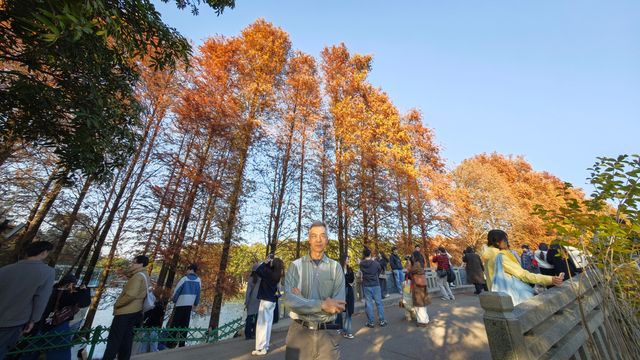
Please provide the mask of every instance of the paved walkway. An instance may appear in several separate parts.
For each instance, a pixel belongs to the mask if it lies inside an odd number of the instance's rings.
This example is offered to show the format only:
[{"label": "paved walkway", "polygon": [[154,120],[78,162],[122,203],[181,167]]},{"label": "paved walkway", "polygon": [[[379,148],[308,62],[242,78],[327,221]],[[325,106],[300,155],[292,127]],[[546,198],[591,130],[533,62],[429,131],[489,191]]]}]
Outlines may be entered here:
[{"label": "paved walkway", "polygon": [[[433,303],[427,308],[431,321],[427,328],[419,328],[413,323],[408,323],[404,318],[404,310],[399,308],[397,295],[385,299],[387,304],[385,311],[389,325],[383,328],[377,327],[372,329],[365,327],[366,317],[362,312],[353,316],[353,325],[356,338],[352,340],[342,339],[341,345],[342,359],[472,359],[476,360],[491,359],[478,298],[465,286],[466,291],[456,293],[456,302],[440,300],[439,293],[432,294]],[[216,344],[206,344],[164,351],[158,353],[141,355],[133,358],[139,360],[240,359],[262,359],[267,360],[284,359],[286,331],[290,320],[286,319],[275,325],[271,336],[271,351],[267,356],[259,357],[250,355],[254,347],[254,342],[240,338],[233,339]]]}]

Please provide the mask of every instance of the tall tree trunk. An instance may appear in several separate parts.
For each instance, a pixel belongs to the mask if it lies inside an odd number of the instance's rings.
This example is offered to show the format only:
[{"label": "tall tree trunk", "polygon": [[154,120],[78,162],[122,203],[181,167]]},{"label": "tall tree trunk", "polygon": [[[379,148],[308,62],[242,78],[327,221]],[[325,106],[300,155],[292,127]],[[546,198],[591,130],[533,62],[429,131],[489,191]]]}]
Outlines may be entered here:
[{"label": "tall tree trunk", "polygon": [[398,178],[396,176],[395,183],[396,185],[397,201],[399,221],[401,228],[401,242],[403,245],[405,251],[410,251],[412,250],[410,245],[407,241],[406,229],[404,219],[404,210],[402,200],[402,190],[400,186]]},{"label": "tall tree trunk", "polygon": [[[91,238],[87,243],[79,259],[76,270],[75,274],[76,278],[80,278],[83,271],[85,265],[91,253],[91,249],[94,245],[99,234],[102,222],[102,220],[106,214],[109,209],[110,204],[113,196],[117,187],[119,177],[122,173],[120,170],[115,177],[107,198],[104,204],[101,212],[97,220],[94,228],[91,234]],[[86,285],[89,283],[90,279],[85,279],[83,276],[82,283]]]},{"label": "tall tree trunk", "polygon": [[[300,167],[299,190],[298,208],[297,229],[296,254],[295,257],[296,259],[300,257],[301,247],[301,230],[302,222],[301,224],[302,217],[303,207],[302,209],[303,193],[304,176],[305,168],[305,153],[306,137],[303,131],[303,136],[301,144],[301,163]],[[322,220],[324,222],[324,215]]]},{"label": "tall tree trunk", "polygon": [[24,253],[26,247],[34,238],[37,234],[48,213],[57,197],[62,189],[63,185],[66,181],[66,170],[57,179],[54,184],[52,189],[46,194],[40,207],[35,214],[32,220],[28,225],[28,227],[17,240],[15,246],[13,257],[15,261],[19,260]]},{"label": "tall tree trunk", "polygon": [[15,150],[15,147],[17,143],[16,138],[12,136],[8,136],[0,140],[0,167],[12,156]]},{"label": "tall tree trunk", "polygon": [[[128,185],[146,143],[147,144],[143,159],[131,189],[130,194],[126,201],[124,211],[119,221],[118,227],[113,239],[105,267],[102,272],[100,282],[87,313],[85,320],[84,328],[90,328],[92,323],[107,282],[110,273],[118,243],[136,193],[139,187],[157,136],[159,132],[162,116],[154,117],[152,116],[149,121],[139,148],[136,152],[115,199],[114,204],[98,240],[99,247],[96,247],[92,261],[87,270],[87,275],[92,276],[93,270],[98,259],[100,250],[105,241],[116,214],[117,208]],[[151,137],[147,143],[148,137],[152,124],[154,128]]]},{"label": "tall tree trunk", "polygon": [[253,140],[253,136],[254,128],[253,119],[250,118],[244,126],[243,136],[241,144],[239,161],[233,183],[232,193],[230,194],[229,208],[222,239],[223,243],[223,249],[218,273],[214,290],[215,294],[212,307],[212,311],[209,326],[210,330],[219,326],[219,321],[223,297],[223,284],[226,278],[226,272],[232,239],[237,220],[240,198],[243,188],[243,181],[249,150]]},{"label": "tall tree trunk", "polygon": [[65,244],[67,239],[71,232],[73,226],[77,218],[78,213],[86,195],[94,179],[92,175],[89,175],[86,180],[79,194],[75,204],[67,222],[60,237],[57,242],[52,253],[49,257],[49,266],[55,266]]},{"label": "tall tree trunk", "polygon": [[[167,184],[164,189],[163,194],[159,202],[158,210],[155,217],[154,222],[150,230],[149,235],[145,244],[144,249],[142,254],[146,256],[149,251],[155,231],[161,216],[168,194],[170,190],[171,184],[173,180],[177,166],[177,162],[173,160],[171,167],[170,175],[168,179]],[[179,159],[187,136],[183,136],[181,140],[180,146],[178,152],[178,159]],[[150,257],[150,262],[153,263],[154,259]],[[151,263],[150,266],[154,266]]]},{"label": "tall tree trunk", "polygon": [[283,159],[281,177],[277,195],[276,210],[274,220],[274,228],[271,241],[271,253],[275,253],[280,235],[281,227],[284,222],[284,216],[282,212],[284,198],[288,181],[290,176],[288,171],[291,155],[291,151],[293,144],[293,137],[295,129],[295,111],[294,113],[294,120],[292,120],[290,125]]},{"label": "tall tree trunk", "polygon": [[[107,237],[116,215],[125,192],[128,187],[130,179],[133,174],[139,159],[145,147],[144,145],[148,138],[153,123],[150,119],[145,127],[140,145],[134,154],[131,160],[116,196],[98,238],[97,239],[95,247],[83,279],[83,284],[87,285],[93,274],[96,265],[99,259],[102,248]],[[94,299],[87,315],[91,314],[91,321],[93,320],[99,299]],[[99,289],[100,296],[104,289]],[[106,267],[103,271],[109,270]],[[85,329],[87,326],[85,322]]]}]

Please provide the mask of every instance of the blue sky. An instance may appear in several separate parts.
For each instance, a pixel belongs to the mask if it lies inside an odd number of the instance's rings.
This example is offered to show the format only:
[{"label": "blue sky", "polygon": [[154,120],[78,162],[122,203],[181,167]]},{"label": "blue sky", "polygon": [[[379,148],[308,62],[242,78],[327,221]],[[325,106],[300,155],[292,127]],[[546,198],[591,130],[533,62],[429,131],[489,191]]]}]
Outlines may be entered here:
[{"label": "blue sky", "polygon": [[221,17],[203,5],[198,16],[177,9],[173,3],[156,5],[166,22],[198,45],[207,37],[218,34],[234,36],[257,18],[264,18],[288,32],[295,48],[317,56],[325,46],[344,42],[351,51],[375,55],[370,81],[385,90],[401,111],[414,107],[422,110],[425,123],[434,130],[449,168],[478,153],[496,151],[503,154],[523,155],[537,170],[550,172],[589,191],[585,178],[596,157],[640,152],[637,139],[640,134],[640,1],[398,1],[261,1],[237,0],[235,9],[227,9]]}]

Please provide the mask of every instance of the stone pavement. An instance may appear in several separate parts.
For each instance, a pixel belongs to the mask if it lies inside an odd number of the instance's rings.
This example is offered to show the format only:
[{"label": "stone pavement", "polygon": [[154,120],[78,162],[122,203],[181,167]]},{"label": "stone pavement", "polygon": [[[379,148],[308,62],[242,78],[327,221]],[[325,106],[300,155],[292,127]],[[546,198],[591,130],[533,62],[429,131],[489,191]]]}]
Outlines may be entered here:
[{"label": "stone pavement", "polygon": [[[361,312],[353,316],[353,327],[356,338],[352,340],[342,338],[341,343],[342,359],[450,359],[454,360],[471,359],[478,360],[491,359],[487,338],[482,318],[483,312],[480,307],[478,297],[472,294],[470,288],[465,286],[456,290],[456,302],[439,300],[439,292],[431,294],[433,302],[428,308],[428,313],[431,320],[427,328],[419,328],[413,323],[407,322],[404,317],[404,310],[397,307],[399,296],[393,295],[385,300],[385,315],[389,323],[387,327],[365,328],[366,316]],[[214,344],[204,344],[133,357],[138,360],[238,359],[262,359],[267,360],[284,359],[286,334],[290,319],[283,319],[273,327],[271,342],[271,350],[268,355],[260,357],[252,356],[251,352],[254,348],[254,341],[237,338]],[[362,303],[357,302],[356,312],[362,311]]]}]

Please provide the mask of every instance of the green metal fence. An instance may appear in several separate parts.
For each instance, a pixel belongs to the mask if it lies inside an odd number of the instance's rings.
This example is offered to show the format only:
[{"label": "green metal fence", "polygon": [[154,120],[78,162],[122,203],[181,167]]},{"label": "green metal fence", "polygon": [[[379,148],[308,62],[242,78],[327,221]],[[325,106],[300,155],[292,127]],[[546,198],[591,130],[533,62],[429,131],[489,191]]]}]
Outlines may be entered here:
[{"label": "green metal fence", "polygon": [[[16,356],[31,353],[38,353],[58,349],[70,348],[76,345],[84,345],[88,352],[88,359],[92,360],[96,344],[107,342],[109,331],[108,327],[99,326],[91,329],[84,329],[65,332],[52,333],[22,338],[8,356]],[[134,328],[134,342],[147,342],[170,343],[185,342],[191,344],[214,343],[234,334],[243,326],[242,318],[238,318],[215,329],[210,330],[205,328]]]}]

